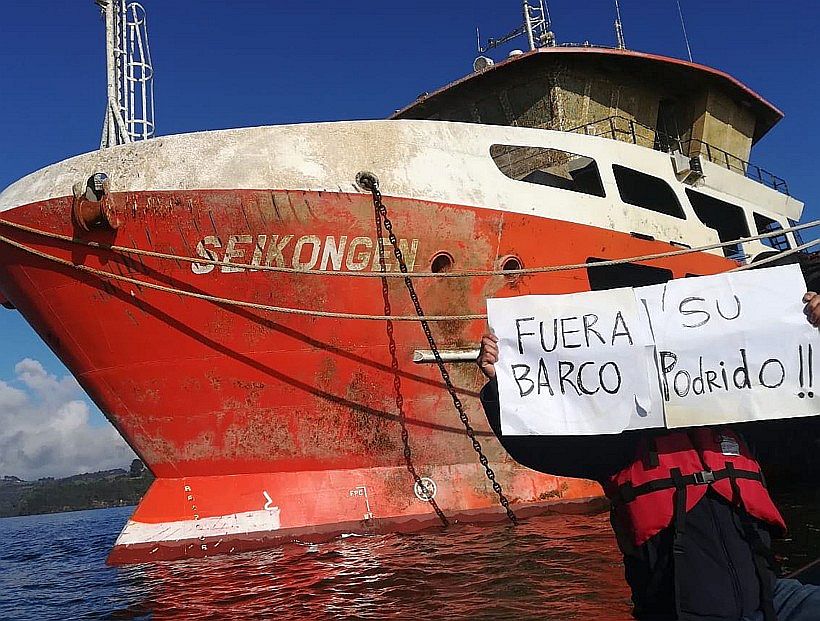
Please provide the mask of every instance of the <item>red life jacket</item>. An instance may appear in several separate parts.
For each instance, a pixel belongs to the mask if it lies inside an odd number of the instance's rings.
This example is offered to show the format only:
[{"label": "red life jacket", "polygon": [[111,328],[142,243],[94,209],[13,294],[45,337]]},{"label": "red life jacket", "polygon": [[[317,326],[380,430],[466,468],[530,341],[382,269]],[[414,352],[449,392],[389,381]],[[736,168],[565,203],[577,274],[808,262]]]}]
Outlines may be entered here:
[{"label": "red life jacket", "polygon": [[743,441],[728,428],[703,428],[662,434],[642,442],[635,462],[612,477],[607,490],[622,524],[631,528],[632,541],[638,547],[676,520],[681,520],[703,497],[710,488],[731,503],[741,505],[750,516],[785,531],[786,527],[782,517],[769,495],[764,483],[760,467]]}]

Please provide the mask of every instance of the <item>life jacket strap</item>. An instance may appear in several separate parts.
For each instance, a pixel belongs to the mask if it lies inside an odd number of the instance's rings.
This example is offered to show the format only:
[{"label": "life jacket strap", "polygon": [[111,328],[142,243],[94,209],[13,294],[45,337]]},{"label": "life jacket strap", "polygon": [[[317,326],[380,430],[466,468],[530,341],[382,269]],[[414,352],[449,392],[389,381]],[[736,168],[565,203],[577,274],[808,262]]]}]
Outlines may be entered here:
[{"label": "life jacket strap", "polygon": [[617,487],[611,499],[614,503],[628,503],[633,501],[639,496],[658,491],[694,485],[710,485],[715,482],[725,479],[735,480],[740,479],[754,480],[763,483],[763,477],[760,472],[737,469],[733,467],[728,467],[717,471],[705,470],[686,475],[681,475],[679,469],[673,469],[678,471],[678,476],[671,476],[667,478],[657,479],[635,486],[628,482]]},{"label": "life jacket strap", "polygon": [[[778,621],[773,601],[773,585],[770,579],[777,567],[777,563],[771,550],[764,542],[746,509],[742,501],[737,483],[737,477],[730,477],[734,500],[740,519],[745,538],[752,551],[753,559],[760,587],[761,607],[765,621]],[[725,466],[728,471],[735,471],[734,466],[731,462],[727,462]]]},{"label": "life jacket strap", "polygon": [[685,554],[684,539],[683,535],[685,530],[686,522],[687,487],[684,476],[679,468],[674,468],[670,470],[671,480],[675,488],[674,497],[674,514],[673,519],[674,527],[673,550],[674,585],[676,614],[677,619],[683,618],[681,606],[680,587],[680,582],[677,578],[678,574],[677,564],[682,555]]}]

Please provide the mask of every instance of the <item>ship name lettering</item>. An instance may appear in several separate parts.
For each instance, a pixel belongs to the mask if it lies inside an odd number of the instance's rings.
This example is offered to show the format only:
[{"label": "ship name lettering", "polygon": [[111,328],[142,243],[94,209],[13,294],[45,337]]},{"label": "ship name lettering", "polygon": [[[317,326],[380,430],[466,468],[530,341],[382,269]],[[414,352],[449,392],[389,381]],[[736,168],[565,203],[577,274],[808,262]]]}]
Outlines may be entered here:
[{"label": "ship name lettering", "polygon": [[[199,275],[208,274],[218,268],[218,272],[226,274],[258,271],[252,267],[265,266],[285,267],[301,270],[342,271],[381,271],[378,248],[378,239],[366,236],[322,236],[310,234],[297,237],[292,234],[281,235],[257,234],[230,234],[224,242],[217,235],[206,236],[197,243],[195,252],[198,257],[218,262],[222,265],[195,262],[191,264],[192,273]],[[419,239],[399,239],[398,245],[404,257],[408,270],[413,272],[419,244]],[[386,271],[399,271],[389,239],[383,237]]]}]

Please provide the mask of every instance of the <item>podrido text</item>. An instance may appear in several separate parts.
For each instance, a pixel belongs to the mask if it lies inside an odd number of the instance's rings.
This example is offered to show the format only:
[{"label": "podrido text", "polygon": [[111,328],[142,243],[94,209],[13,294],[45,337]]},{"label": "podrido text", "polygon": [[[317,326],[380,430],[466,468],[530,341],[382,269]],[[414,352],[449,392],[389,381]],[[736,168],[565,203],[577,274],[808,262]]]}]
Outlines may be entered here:
[{"label": "podrido text", "polygon": [[[751,390],[753,386],[776,390],[783,385],[787,377],[787,365],[779,358],[749,352],[747,348],[739,348],[734,356],[725,360],[713,360],[705,362],[705,356],[689,357],[684,361],[678,352],[658,350],[658,361],[663,399],[668,402],[674,396],[681,399],[720,391]],[[681,318],[680,326],[684,329],[695,331],[713,322],[728,323],[741,320],[743,312],[741,300],[733,295],[730,300],[711,299],[695,296],[684,298],[674,310]],[[798,379],[801,390],[797,397],[813,397],[813,349],[811,344],[798,345]]]},{"label": "podrido text", "polygon": [[[558,350],[590,349],[600,347],[611,348],[620,343],[634,345],[633,337],[622,312],[618,311],[613,315],[602,318],[596,313],[553,318],[544,322],[533,316],[515,319],[518,353],[523,356],[526,348],[536,348],[547,355]],[[622,374],[617,362],[610,360],[577,360],[558,359],[554,356],[539,356],[535,372],[530,364],[512,363],[510,367],[521,397],[546,393],[550,396],[572,394],[579,396],[590,396],[602,391],[609,394],[617,394],[622,385]]]},{"label": "podrido text", "polygon": [[[211,273],[216,269],[222,273],[236,273],[252,271],[254,267],[266,266],[285,267],[300,270],[343,271],[380,271],[380,265],[377,239],[365,236],[332,236],[280,234],[231,234],[224,243],[218,236],[206,236],[196,244],[196,256],[213,261],[218,261],[220,265],[209,263],[191,263],[192,273],[199,275]],[[419,244],[419,239],[400,239],[398,243],[409,272],[413,271]],[[398,271],[389,239],[383,238],[387,271]]]}]

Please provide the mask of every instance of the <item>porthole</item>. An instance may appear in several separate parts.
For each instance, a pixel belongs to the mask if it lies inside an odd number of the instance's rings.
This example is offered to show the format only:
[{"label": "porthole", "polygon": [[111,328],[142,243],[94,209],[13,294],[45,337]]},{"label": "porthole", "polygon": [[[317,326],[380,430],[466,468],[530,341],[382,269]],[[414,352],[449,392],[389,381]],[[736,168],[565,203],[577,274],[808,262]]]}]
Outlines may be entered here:
[{"label": "porthole", "polygon": [[[500,262],[501,269],[505,272],[509,272],[522,269],[523,265],[521,259],[514,255],[510,255],[502,258]],[[512,273],[504,276],[504,277],[510,284],[514,284],[518,282],[522,275],[520,274]]]},{"label": "porthole", "polygon": [[452,271],[454,263],[453,257],[449,254],[445,252],[440,252],[434,256],[431,262],[431,272],[436,273],[444,273]]},{"label": "porthole", "polygon": [[519,270],[523,268],[521,261],[518,257],[511,256],[505,257],[502,261],[502,271],[510,271]]}]

